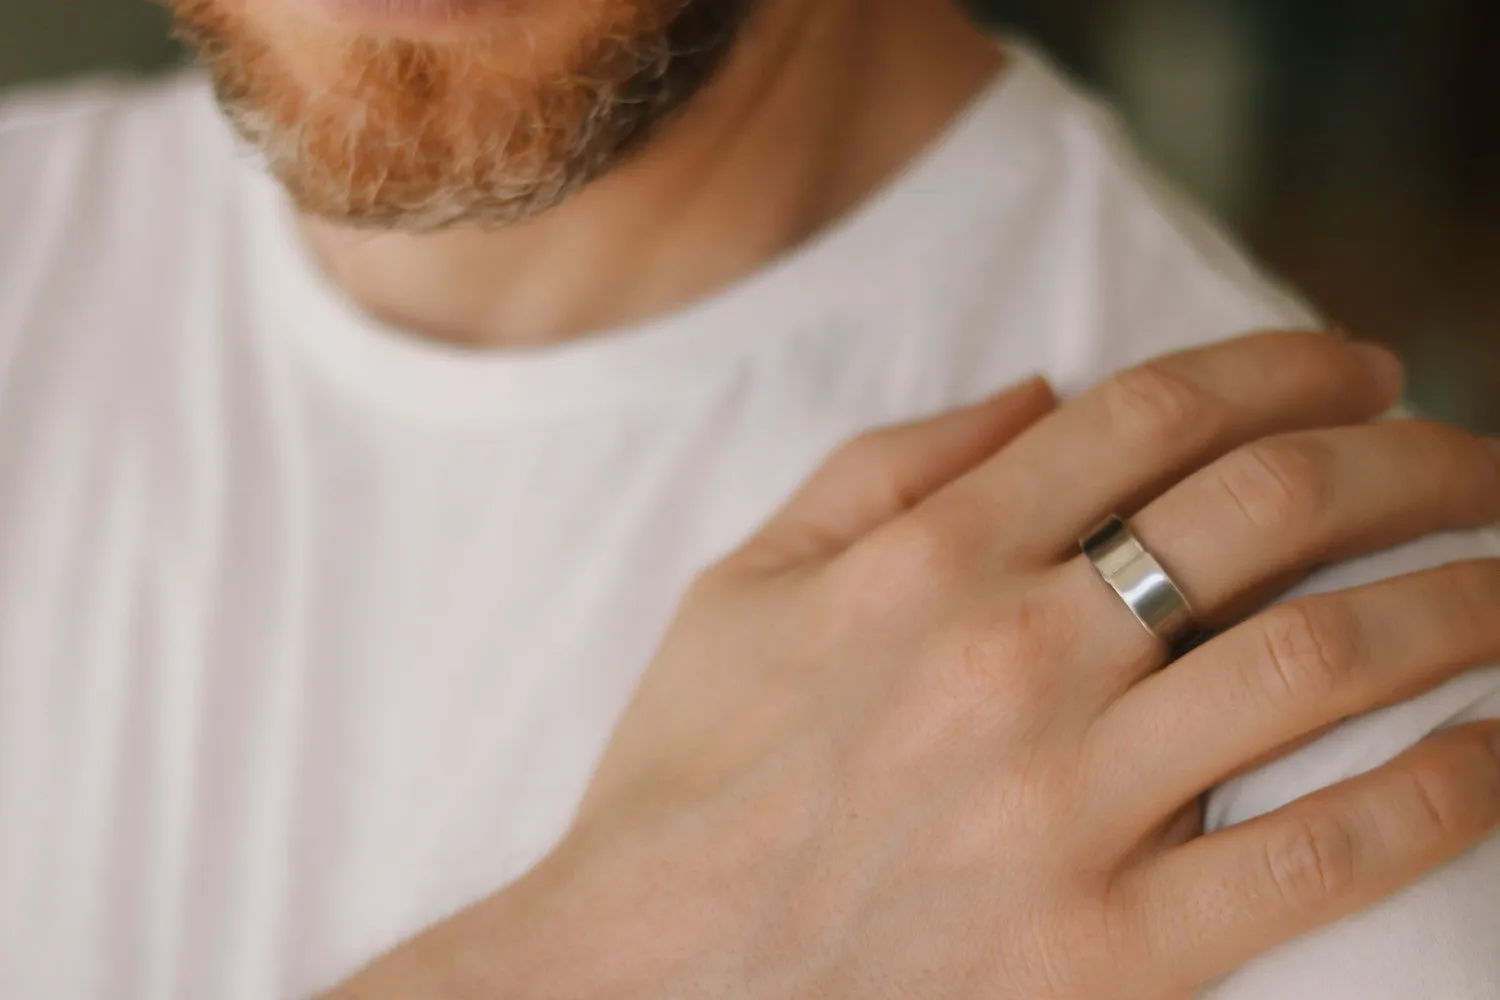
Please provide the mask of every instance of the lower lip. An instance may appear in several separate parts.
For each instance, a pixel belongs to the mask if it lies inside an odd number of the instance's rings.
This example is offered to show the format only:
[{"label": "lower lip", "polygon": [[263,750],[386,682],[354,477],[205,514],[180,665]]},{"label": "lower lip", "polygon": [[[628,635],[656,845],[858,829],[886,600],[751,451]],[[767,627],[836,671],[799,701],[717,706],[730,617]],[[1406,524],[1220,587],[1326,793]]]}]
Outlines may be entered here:
[{"label": "lower lip", "polygon": [[326,19],[345,26],[368,30],[402,31],[429,30],[468,26],[516,9],[523,0],[305,0]]}]

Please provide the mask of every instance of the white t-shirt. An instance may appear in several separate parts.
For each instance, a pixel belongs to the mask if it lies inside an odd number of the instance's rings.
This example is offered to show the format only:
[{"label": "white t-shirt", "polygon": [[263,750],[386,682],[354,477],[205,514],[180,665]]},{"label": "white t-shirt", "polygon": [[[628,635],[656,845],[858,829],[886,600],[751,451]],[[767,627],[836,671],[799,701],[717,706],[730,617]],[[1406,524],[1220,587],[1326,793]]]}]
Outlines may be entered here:
[{"label": "white t-shirt", "polygon": [[[838,443],[865,428],[950,408],[1038,370],[1073,388],[1148,355],[1254,328],[1307,321],[1210,227],[1150,180],[1108,122],[1037,57],[1018,48],[1010,68],[908,172],[839,226],[723,294],[658,320],[553,349],[475,355],[417,340],[364,319],[322,280],[299,244],[282,196],[233,142],[200,78],[188,75],[142,89],[87,88],[17,99],[0,111],[0,994],[7,1000],[261,1000],[303,997],[526,870],[560,835],[685,583],[754,528]],[[1500,840],[1370,912],[1260,960],[1213,994],[1220,1000],[1486,1000],[1500,995]],[[1500,711],[1500,675],[1487,671],[1358,722],[1216,794],[1212,822],[1237,821],[1378,763],[1444,724]],[[1439,538],[1323,575],[1325,588],[1500,549],[1472,534]]]}]

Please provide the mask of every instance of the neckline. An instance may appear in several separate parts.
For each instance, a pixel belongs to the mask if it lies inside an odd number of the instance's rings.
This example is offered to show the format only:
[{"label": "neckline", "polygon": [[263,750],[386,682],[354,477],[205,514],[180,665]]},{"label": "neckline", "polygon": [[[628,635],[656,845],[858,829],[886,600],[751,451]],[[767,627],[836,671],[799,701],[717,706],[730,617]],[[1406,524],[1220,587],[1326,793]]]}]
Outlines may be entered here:
[{"label": "neckline", "polygon": [[280,188],[253,158],[241,164],[249,187],[246,216],[269,332],[288,342],[319,373],[374,407],[427,423],[459,425],[547,421],[574,413],[675,396],[839,310],[842,303],[868,302],[872,289],[891,288],[899,255],[881,251],[946,184],[951,164],[987,154],[993,141],[982,124],[1023,117],[1027,93],[1048,78],[1044,60],[1022,44],[1006,40],[1007,63],[925,150],[845,217],[733,285],[663,316],[544,348],[484,350],[458,347],[424,339],[365,315],[329,281],[301,237],[293,209]]}]

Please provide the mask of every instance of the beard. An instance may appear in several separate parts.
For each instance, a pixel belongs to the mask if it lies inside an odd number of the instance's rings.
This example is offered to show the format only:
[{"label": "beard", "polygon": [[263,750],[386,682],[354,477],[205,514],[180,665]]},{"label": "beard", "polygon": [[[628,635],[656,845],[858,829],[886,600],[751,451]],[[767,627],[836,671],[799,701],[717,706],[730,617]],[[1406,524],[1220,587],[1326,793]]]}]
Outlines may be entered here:
[{"label": "beard", "polygon": [[302,213],[353,226],[423,233],[463,226],[493,228],[522,222],[554,207],[625,159],[705,86],[737,39],[753,0],[564,0],[561,14],[521,12],[477,37],[428,41],[348,34],[313,22],[261,24],[229,0],[166,0],[175,12],[178,32],[194,46],[213,79],[218,100],[239,134],[256,149]]}]

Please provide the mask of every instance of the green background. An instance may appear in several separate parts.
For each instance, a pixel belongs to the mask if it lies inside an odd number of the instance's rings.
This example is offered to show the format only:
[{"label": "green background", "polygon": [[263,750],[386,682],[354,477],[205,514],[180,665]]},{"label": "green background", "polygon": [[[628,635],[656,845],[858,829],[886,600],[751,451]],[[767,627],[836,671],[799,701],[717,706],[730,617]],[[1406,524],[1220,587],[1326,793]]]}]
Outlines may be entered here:
[{"label": "green background", "polygon": [[37,77],[50,77],[101,67],[136,69],[156,66],[176,56],[167,36],[168,19],[164,9],[138,0],[0,0],[0,84]]}]

